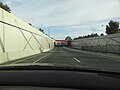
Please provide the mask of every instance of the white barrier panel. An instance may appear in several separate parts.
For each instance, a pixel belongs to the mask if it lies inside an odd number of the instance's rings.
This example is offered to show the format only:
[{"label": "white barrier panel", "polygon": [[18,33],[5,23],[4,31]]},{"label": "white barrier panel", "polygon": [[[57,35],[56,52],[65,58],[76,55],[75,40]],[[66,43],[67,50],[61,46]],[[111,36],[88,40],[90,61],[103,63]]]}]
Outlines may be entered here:
[{"label": "white barrier panel", "polygon": [[37,54],[39,53],[48,51],[54,48],[54,44],[55,40],[46,35],[35,28],[31,26],[27,23],[26,23],[23,21],[19,19],[13,15],[0,8],[0,63],[6,62],[7,61],[16,59],[32,55]]},{"label": "white barrier panel", "polygon": [[99,37],[87,38],[75,40],[74,39],[71,43],[72,47],[82,49],[80,50],[85,50],[99,52],[112,53],[116,54],[120,54],[120,33],[116,33],[118,34],[113,34]]}]

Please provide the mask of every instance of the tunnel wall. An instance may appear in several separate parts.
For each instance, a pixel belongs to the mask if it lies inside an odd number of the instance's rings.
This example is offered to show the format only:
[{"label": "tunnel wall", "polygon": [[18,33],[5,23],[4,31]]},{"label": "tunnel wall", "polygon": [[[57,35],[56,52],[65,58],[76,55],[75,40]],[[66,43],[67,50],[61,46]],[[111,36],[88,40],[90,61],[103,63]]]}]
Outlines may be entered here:
[{"label": "tunnel wall", "polygon": [[114,34],[103,36],[90,38],[86,38],[82,39],[74,40],[71,42],[71,46],[74,48],[77,48],[83,50],[90,51],[99,52],[108,53],[119,54],[120,56],[120,33],[116,33],[118,34]]},{"label": "tunnel wall", "polygon": [[18,18],[4,10],[0,8],[0,63],[16,59],[32,55],[48,51],[54,48],[54,44],[55,40],[46,35],[42,32],[41,32],[35,28],[31,26],[27,23]]}]

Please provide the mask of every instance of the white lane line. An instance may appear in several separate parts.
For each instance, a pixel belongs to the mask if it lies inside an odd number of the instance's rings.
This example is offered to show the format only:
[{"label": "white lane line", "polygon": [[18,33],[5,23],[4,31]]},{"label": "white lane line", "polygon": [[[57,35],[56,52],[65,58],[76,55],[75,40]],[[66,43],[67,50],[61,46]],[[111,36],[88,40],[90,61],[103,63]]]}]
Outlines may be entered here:
[{"label": "white lane line", "polygon": [[74,56],[73,58],[74,60],[81,64],[82,64],[82,62],[76,58]]},{"label": "white lane line", "polygon": [[[33,62],[34,63],[35,63],[45,58],[54,52],[53,50],[52,52],[40,58]],[[56,48],[55,49],[56,51]]]},{"label": "white lane line", "polygon": [[10,64],[10,65],[18,63],[23,61],[27,61],[26,60],[37,56],[36,54],[35,56],[23,59]]},{"label": "white lane line", "polygon": [[49,54],[48,54],[44,56],[39,59],[38,59],[32,63],[35,63],[43,59],[51,54],[50,52]]}]

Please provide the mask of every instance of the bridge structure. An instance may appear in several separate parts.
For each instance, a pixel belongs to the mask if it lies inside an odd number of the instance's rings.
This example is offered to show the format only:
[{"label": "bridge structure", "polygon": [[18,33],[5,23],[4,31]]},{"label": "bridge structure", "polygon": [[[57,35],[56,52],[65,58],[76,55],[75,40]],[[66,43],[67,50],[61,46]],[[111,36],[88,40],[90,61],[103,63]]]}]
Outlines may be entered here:
[{"label": "bridge structure", "polygon": [[67,46],[68,44],[68,40],[55,40],[56,42],[55,41],[55,46]]},{"label": "bridge structure", "polygon": [[54,44],[55,40],[52,38],[48,36],[42,32],[41,32],[27,23],[4,10],[0,8],[0,63],[6,62],[9,61],[20,58],[26,57],[32,55],[38,54],[39,53],[46,52],[53,49],[54,48]]}]

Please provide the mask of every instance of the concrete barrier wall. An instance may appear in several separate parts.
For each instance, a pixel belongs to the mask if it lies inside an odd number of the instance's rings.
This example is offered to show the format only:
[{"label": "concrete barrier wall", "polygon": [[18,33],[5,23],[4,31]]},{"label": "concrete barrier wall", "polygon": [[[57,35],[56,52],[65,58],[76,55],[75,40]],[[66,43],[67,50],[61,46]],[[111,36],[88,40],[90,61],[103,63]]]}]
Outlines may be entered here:
[{"label": "concrete barrier wall", "polygon": [[39,53],[48,51],[54,48],[54,44],[55,40],[46,35],[35,28],[31,26],[27,23],[26,23],[20,19],[19,19],[13,15],[0,8],[0,63],[19,58],[25,57],[31,55],[37,54]]},{"label": "concrete barrier wall", "polygon": [[109,53],[120,54],[120,33],[115,34],[109,35],[99,37],[87,38],[75,40],[73,40],[71,44],[73,46],[71,47],[77,48],[83,50],[91,51],[100,52]]}]

